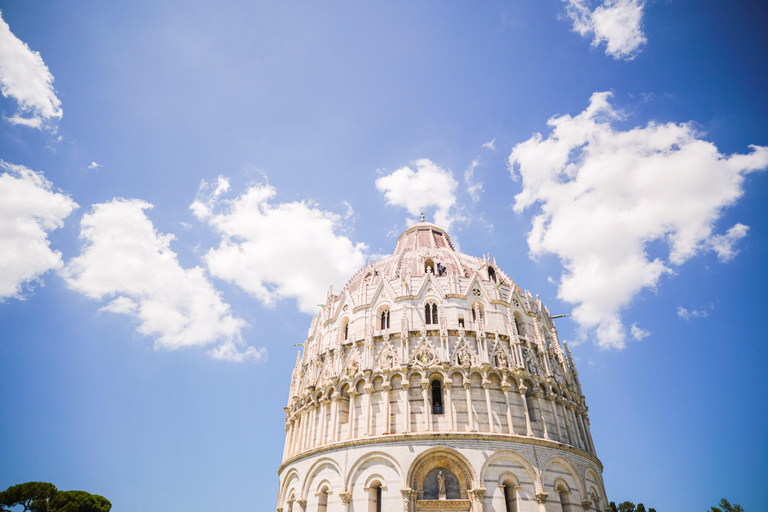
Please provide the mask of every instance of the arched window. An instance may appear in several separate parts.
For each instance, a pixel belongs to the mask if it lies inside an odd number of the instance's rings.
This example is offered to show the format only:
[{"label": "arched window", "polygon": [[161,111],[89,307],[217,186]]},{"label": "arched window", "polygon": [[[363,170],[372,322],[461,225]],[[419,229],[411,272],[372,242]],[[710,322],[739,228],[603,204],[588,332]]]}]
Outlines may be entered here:
[{"label": "arched window", "polygon": [[432,414],[443,414],[443,406],[442,391],[441,384],[439,380],[433,380],[431,384],[432,394]]},{"label": "arched window", "polygon": [[438,324],[438,311],[437,304],[433,303],[427,303],[425,306],[425,318],[426,324]]},{"label": "arched window", "polygon": [[478,320],[478,313],[481,320],[483,319],[483,305],[478,302],[477,302],[473,304],[472,309],[472,318],[473,322],[477,322]]},{"label": "arched window", "polygon": [[488,267],[488,272],[489,280],[490,280],[495,283],[497,282],[496,277],[495,271],[492,267]]},{"label": "arched window", "polygon": [[514,315],[514,319],[516,328],[518,333],[521,337],[525,335],[525,330],[524,323],[522,319],[517,311]]},{"label": "arched window", "polygon": [[368,505],[368,512],[382,512],[382,484],[378,481],[373,481],[367,489],[369,494]]},{"label": "arched window", "polygon": [[389,310],[390,309],[386,308],[382,310],[380,317],[380,329],[385,330],[383,329],[387,329],[390,327]]},{"label": "arched window", "polygon": [[426,259],[424,265],[425,265],[424,272],[427,273],[434,273],[435,264],[434,263],[432,259]]},{"label": "arched window", "polygon": [[458,323],[459,327],[460,327],[464,328],[465,326],[464,318],[463,317],[459,317],[458,319]]},{"label": "arched window", "polygon": [[517,498],[516,487],[515,483],[510,479],[508,479],[503,482],[504,497],[505,503],[505,512],[518,512],[517,505]]},{"label": "arched window", "polygon": [[318,496],[318,512],[327,512],[328,491],[329,491],[328,487],[323,487]]},{"label": "arched window", "polygon": [[342,334],[342,341],[346,341],[348,340],[349,330],[349,320],[350,319],[346,318],[343,320],[342,329],[343,329]]},{"label": "arched window", "polygon": [[566,486],[561,483],[557,487],[557,491],[559,496],[560,506],[562,512],[571,512],[572,510],[570,502],[570,497],[571,493]]}]

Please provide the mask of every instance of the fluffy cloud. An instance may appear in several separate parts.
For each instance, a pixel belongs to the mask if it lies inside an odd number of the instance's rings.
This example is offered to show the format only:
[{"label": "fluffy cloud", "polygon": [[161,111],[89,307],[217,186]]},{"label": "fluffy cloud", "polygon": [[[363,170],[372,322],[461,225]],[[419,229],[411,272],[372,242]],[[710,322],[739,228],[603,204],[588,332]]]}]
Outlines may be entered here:
[{"label": "fluffy cloud", "polygon": [[78,205],[69,197],[53,190],[52,184],[41,174],[24,167],[0,161],[0,168],[3,172],[0,176],[0,238],[2,245],[0,252],[0,300],[7,298],[22,298],[25,287],[39,280],[41,276],[49,270],[62,268],[63,264],[60,251],[51,250],[48,232],[63,226],[63,221]]},{"label": "fluffy cloud", "polygon": [[642,29],[643,10],[645,6],[645,0],[604,0],[592,11],[589,6],[590,0],[563,0],[566,5],[566,13],[573,23],[573,30],[583,36],[593,36],[592,46],[597,46],[604,42],[606,45],[605,53],[615,59],[631,60],[636,57],[647,40]]},{"label": "fluffy cloud", "polygon": [[[768,167],[768,148],[752,146],[750,154],[721,155],[714,144],[703,140],[691,124],[650,124],[625,131],[615,130],[610,122],[624,117],[609,102],[610,93],[594,93],[587,109],[575,117],[567,116],[554,117],[547,121],[553,132],[547,137],[537,134],[514,147],[509,159],[513,173],[518,172],[522,178],[522,190],[515,198],[514,210],[518,212],[538,204],[527,241],[533,256],[549,253],[557,254],[566,269],[559,282],[559,298],[578,305],[573,312],[574,319],[585,329],[595,328],[600,347],[624,347],[626,335],[619,313],[641,289],[655,287],[662,275],[671,272],[671,268],[704,251],[715,251],[723,262],[735,254],[734,243],[746,234],[746,227],[738,223],[723,235],[713,234],[713,230],[725,207],[733,204],[743,193],[744,175]],[[661,242],[669,247],[669,257],[651,259],[645,250],[650,242]]]},{"label": "fluffy cloud", "polygon": [[80,237],[86,243],[80,255],[72,259],[61,272],[69,286],[95,300],[112,299],[102,310],[134,317],[139,320],[138,333],[155,338],[155,348],[172,350],[185,347],[207,345],[220,341],[222,345],[208,353],[215,358],[233,360],[262,360],[265,356],[264,351],[248,347],[245,352],[238,352],[236,345],[241,345],[241,330],[246,322],[232,315],[229,305],[223,301],[200,267],[185,269],[180,266],[177,256],[169,247],[174,235],[158,233],[145,211],[153,206],[141,200],[114,199],[110,202],[95,205],[82,219]]},{"label": "fluffy cloud", "polygon": [[648,331],[639,327],[638,327],[637,323],[633,323],[630,328],[631,335],[635,340],[639,341],[646,337],[650,336],[651,333]]},{"label": "fluffy cloud", "polygon": [[365,264],[367,247],[363,243],[354,244],[346,237],[337,233],[343,228],[341,216],[318,208],[313,204],[305,202],[272,203],[277,191],[269,184],[252,184],[241,196],[224,202],[220,197],[229,187],[227,179],[219,177],[215,189],[203,181],[198,197],[190,207],[198,219],[203,220],[222,235],[220,246],[208,251],[205,258],[212,275],[236,284],[269,306],[284,298],[296,298],[300,310],[307,313],[316,313],[318,303],[324,302],[329,284],[341,288],[351,275]]},{"label": "fluffy cloud", "polygon": [[88,169],[91,170],[98,170],[103,167],[102,166],[102,165],[94,161],[93,161],[89,164]]},{"label": "fluffy cloud", "polygon": [[483,144],[482,145],[483,148],[485,148],[489,149],[493,151],[496,149],[495,144],[495,138],[492,139],[492,140]]},{"label": "fluffy cloud", "polygon": [[689,310],[680,305],[677,310],[678,316],[686,320],[690,320],[693,318],[702,318],[708,316],[708,311],[704,310]]},{"label": "fluffy cloud", "polygon": [[444,229],[450,230],[454,221],[461,220],[456,207],[456,191],[458,184],[450,171],[441,168],[428,159],[420,159],[415,162],[416,172],[406,166],[396,170],[391,174],[378,178],[375,183],[378,190],[384,193],[388,204],[405,208],[409,214],[416,216],[423,212],[434,209],[434,223]]},{"label": "fluffy cloud", "polygon": [[38,128],[42,127],[43,123],[62,117],[61,102],[56,96],[52,83],[54,79],[39,53],[32,50],[12,33],[9,26],[0,16],[0,91],[6,97],[12,97],[18,102],[19,112],[8,120],[13,123]]},{"label": "fluffy cloud", "polygon": [[467,192],[470,196],[473,202],[478,202],[480,198],[480,194],[483,190],[483,182],[474,182],[474,170],[479,164],[479,160],[475,159],[467,169],[464,174],[464,178]]}]

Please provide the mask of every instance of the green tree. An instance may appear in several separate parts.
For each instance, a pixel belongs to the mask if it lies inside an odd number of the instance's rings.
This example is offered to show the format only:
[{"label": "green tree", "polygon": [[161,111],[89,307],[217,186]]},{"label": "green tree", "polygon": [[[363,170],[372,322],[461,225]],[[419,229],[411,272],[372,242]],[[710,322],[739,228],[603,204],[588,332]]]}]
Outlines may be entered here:
[{"label": "green tree", "polygon": [[4,512],[11,512],[11,508],[20,505],[24,507],[24,512],[42,510],[42,506],[46,505],[48,500],[54,496],[58,491],[54,485],[46,482],[28,482],[12,486],[0,493],[0,509]]},{"label": "green tree", "polygon": [[638,503],[638,505],[636,507],[635,512],[646,512],[646,509],[643,503]]},{"label": "green tree", "polygon": [[634,503],[629,501],[626,501],[618,505],[618,511],[621,512],[635,512],[635,507]]},{"label": "green tree", "polygon": [[727,499],[723,498],[719,504],[720,508],[716,507],[712,507],[708,512],[744,512],[744,509],[738,504],[731,504]]},{"label": "green tree", "polygon": [[112,504],[104,497],[82,491],[58,491],[53,484],[42,482],[29,482],[9,487],[6,491],[0,492],[0,512],[14,512],[10,509],[19,505],[24,506],[24,512],[109,512]]}]

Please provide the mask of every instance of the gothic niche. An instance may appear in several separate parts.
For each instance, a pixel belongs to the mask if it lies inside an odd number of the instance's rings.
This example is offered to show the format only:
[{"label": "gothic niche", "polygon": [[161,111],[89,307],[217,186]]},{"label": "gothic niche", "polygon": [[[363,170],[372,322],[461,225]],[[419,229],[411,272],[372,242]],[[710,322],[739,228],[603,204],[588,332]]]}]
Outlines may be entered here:
[{"label": "gothic niche", "polygon": [[431,470],[424,479],[423,486],[423,499],[428,500],[449,499],[447,500],[462,499],[460,486],[458,478],[449,470],[443,467],[439,467]]}]

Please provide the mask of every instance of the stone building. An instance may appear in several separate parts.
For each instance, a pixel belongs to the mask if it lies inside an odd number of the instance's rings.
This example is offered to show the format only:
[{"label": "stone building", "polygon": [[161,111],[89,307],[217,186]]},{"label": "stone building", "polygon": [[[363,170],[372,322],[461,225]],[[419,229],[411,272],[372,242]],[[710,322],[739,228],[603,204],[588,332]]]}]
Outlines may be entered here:
[{"label": "stone building", "polygon": [[297,355],[286,412],[284,459],[279,469],[278,512],[403,512],[462,510],[505,512],[572,512],[607,508],[601,464],[596,456],[585,403],[574,362],[565,343],[561,346],[550,313],[538,298],[519,288],[488,255],[478,259],[455,251],[446,232],[423,220],[402,233],[394,254],[360,269],[337,296],[329,290],[325,304],[312,322],[303,352]]}]

